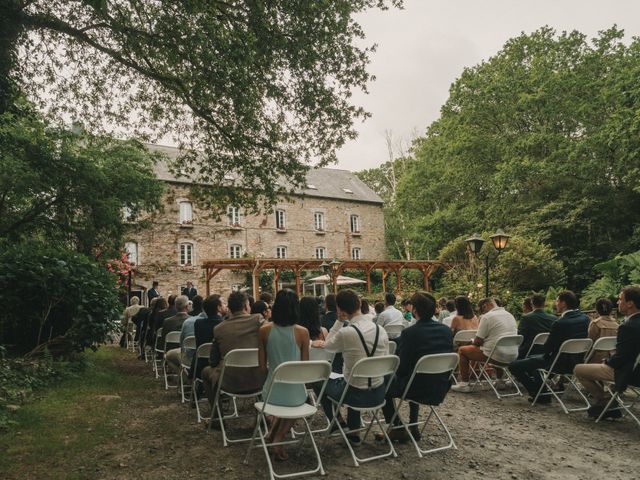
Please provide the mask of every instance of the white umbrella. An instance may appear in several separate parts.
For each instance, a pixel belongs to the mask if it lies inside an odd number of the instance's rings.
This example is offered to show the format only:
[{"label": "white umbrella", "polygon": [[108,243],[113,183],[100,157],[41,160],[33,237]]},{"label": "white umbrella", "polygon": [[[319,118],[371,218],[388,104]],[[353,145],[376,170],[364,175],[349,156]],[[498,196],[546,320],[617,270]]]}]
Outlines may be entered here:
[{"label": "white umbrella", "polygon": [[[337,280],[337,285],[347,285],[362,284],[366,284],[366,281],[350,277],[338,275]],[[313,283],[328,283],[331,281],[330,276],[326,274],[316,277],[312,278],[306,281]]]}]

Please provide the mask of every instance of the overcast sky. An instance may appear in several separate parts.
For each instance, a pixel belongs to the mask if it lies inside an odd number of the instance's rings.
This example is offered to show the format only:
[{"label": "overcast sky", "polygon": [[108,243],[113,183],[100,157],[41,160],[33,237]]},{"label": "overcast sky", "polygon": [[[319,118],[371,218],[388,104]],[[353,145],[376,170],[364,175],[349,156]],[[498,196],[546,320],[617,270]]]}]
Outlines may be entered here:
[{"label": "overcast sky", "polygon": [[591,37],[615,24],[624,29],[627,37],[640,36],[640,0],[634,0],[439,0],[405,0],[405,10],[373,11],[360,15],[358,19],[367,35],[367,44],[376,43],[379,49],[372,55],[369,70],[378,79],[370,84],[368,96],[357,92],[353,98],[354,102],[365,107],[373,116],[357,127],[360,136],[338,151],[339,164],[335,167],[356,170],[375,167],[388,160],[385,132],[390,130],[397,143],[408,143],[413,136],[422,134],[430,123],[438,118],[440,106],[447,100],[449,86],[460,74],[465,66],[474,65],[496,53],[509,38],[549,25],[558,31],[577,30]]}]

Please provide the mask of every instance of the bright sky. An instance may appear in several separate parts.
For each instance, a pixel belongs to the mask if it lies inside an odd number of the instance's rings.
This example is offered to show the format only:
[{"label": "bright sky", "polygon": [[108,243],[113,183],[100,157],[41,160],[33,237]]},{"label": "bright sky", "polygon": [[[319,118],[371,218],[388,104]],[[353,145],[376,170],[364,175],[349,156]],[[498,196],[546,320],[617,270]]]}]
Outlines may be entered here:
[{"label": "bright sky", "polygon": [[369,86],[369,95],[358,93],[353,96],[354,103],[365,107],[373,116],[357,127],[360,136],[338,151],[339,168],[358,170],[375,167],[389,159],[384,133],[390,130],[396,144],[408,144],[412,138],[423,133],[428,125],[438,117],[441,105],[447,100],[449,86],[460,74],[465,66],[474,65],[496,53],[509,38],[549,25],[559,31],[577,30],[591,37],[615,24],[624,29],[627,37],[640,36],[640,1],[636,0],[440,0],[405,0],[405,10],[373,11],[363,14],[358,18],[367,36],[367,44],[377,43],[378,48],[371,58],[369,70],[378,79]]}]

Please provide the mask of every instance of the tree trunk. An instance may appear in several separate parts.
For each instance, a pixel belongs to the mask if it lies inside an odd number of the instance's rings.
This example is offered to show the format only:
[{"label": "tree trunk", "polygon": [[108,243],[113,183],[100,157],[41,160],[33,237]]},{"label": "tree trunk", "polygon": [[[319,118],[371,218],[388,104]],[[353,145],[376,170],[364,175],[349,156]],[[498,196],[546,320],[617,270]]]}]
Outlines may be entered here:
[{"label": "tree trunk", "polygon": [[17,65],[17,42],[23,30],[23,25],[21,21],[21,9],[19,0],[2,0],[0,3],[0,114],[5,113],[9,109],[12,104],[17,91],[15,82],[11,76]]}]

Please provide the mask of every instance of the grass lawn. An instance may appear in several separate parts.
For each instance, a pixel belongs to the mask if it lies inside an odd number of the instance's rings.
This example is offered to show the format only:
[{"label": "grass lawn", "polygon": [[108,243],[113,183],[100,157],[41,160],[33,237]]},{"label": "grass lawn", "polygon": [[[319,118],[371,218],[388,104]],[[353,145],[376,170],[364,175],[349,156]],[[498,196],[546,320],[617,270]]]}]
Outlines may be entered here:
[{"label": "grass lawn", "polygon": [[132,406],[149,397],[149,391],[157,388],[157,382],[149,375],[137,378],[135,382],[122,372],[122,360],[132,361],[130,355],[115,348],[103,348],[86,354],[91,364],[85,373],[76,378],[67,379],[47,390],[37,399],[24,406],[15,413],[14,419],[18,423],[0,437],[0,470],[3,478],[85,478],[90,475],[97,477],[104,464],[104,458],[100,454],[100,447],[117,441],[121,425],[126,422],[127,411],[122,408],[124,402]]}]

